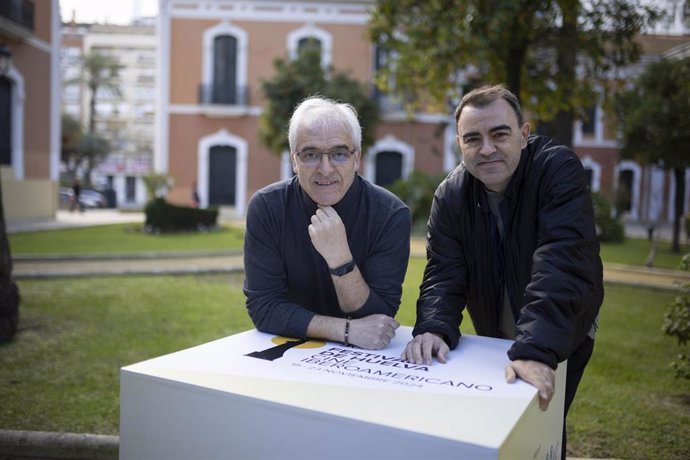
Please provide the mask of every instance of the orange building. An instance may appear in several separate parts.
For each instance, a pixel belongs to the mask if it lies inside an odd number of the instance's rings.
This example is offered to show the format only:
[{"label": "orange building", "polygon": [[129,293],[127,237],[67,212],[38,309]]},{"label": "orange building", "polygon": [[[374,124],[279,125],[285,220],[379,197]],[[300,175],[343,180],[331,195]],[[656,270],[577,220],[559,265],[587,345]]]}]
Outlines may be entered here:
[{"label": "orange building", "polygon": [[[265,104],[260,87],[261,81],[273,77],[273,59],[294,56],[303,39],[310,38],[319,41],[323,62],[372,86],[380,56],[366,34],[372,0],[253,0],[159,0],[158,92],[157,125],[154,169],[173,177],[174,184],[167,197],[172,201],[188,205],[195,186],[203,206],[220,205],[222,213],[243,217],[248,198],[259,188],[292,174],[288,155],[276,156],[258,141],[259,118]],[[612,200],[622,190],[628,199],[619,201],[619,213],[628,221],[671,221],[675,186],[672,174],[659,168],[620,160],[617,124],[604,111],[601,104],[594,100],[587,122],[575,121],[573,147],[589,174],[591,189],[602,193]],[[375,132],[376,143],[365,152],[361,175],[383,186],[416,170],[429,174],[449,171],[459,162],[451,107],[447,113],[417,113],[409,118],[393,100],[372,91],[381,108],[382,120]],[[633,79],[644,63],[662,56],[673,56],[688,48],[690,36],[682,30],[641,37],[645,55],[642,62],[625,70]]]},{"label": "orange building", "polygon": [[[258,141],[259,118],[265,102],[259,84],[274,75],[273,60],[295,55],[301,40],[311,38],[320,41],[323,64],[332,64],[336,70],[348,72],[354,78],[371,83],[374,75],[376,50],[367,37],[370,1],[194,1],[172,0],[160,2],[158,31],[159,39],[159,97],[155,169],[168,174],[175,182],[167,197],[172,201],[184,204],[190,203],[193,187],[197,188],[202,206],[219,205],[222,211],[238,217],[244,216],[247,201],[254,192],[264,186],[292,174],[287,152],[280,158]],[[376,132],[376,142],[365,154],[365,161],[360,173],[371,180],[385,185],[416,170],[432,173],[448,169],[455,164],[452,127],[447,129],[448,114],[417,114],[410,120],[396,104],[384,104],[382,99],[383,118]]]},{"label": "orange building", "polygon": [[57,209],[60,148],[60,91],[61,87],[59,66],[60,52],[60,24],[58,0],[19,0],[0,2],[0,43],[5,57],[9,57],[9,67],[0,70],[0,167],[4,215],[7,220],[42,218],[53,218]]}]

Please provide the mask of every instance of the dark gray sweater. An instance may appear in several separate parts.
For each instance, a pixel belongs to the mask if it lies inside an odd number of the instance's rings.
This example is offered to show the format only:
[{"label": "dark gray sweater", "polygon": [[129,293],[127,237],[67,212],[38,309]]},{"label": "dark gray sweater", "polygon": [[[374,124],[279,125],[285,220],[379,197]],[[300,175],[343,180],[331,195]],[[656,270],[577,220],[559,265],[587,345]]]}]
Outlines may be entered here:
[{"label": "dark gray sweater", "polygon": [[[300,187],[297,177],[261,188],[251,199],[248,206],[244,247],[245,280],[244,290],[248,312],[258,330],[288,337],[305,338],[308,324],[316,314],[344,318],[326,262],[313,246],[308,233],[308,226],[317,206]],[[392,193],[357,176],[343,199],[334,206],[345,226],[350,249],[361,273],[370,288],[370,294],[364,305],[351,316],[355,318],[381,313],[394,317],[399,307],[403,282],[409,258],[410,216],[408,208]]]}]

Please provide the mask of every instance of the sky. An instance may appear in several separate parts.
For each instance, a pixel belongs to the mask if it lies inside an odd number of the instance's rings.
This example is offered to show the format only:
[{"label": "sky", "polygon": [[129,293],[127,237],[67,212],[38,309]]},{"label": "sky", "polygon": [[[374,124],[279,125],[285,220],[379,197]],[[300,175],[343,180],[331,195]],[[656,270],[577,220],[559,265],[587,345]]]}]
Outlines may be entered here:
[{"label": "sky", "polygon": [[130,23],[133,16],[153,16],[157,15],[158,7],[158,0],[59,0],[61,15],[63,22],[69,22],[72,17],[72,10],[75,14],[76,22],[81,23],[95,23],[126,24]]}]

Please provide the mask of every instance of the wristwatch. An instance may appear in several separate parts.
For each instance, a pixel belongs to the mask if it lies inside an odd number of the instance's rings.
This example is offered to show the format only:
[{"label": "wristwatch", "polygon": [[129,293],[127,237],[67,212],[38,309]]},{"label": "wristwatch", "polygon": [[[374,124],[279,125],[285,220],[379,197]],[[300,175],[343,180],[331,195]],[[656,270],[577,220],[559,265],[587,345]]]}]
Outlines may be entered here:
[{"label": "wristwatch", "polygon": [[353,271],[354,268],[356,264],[354,260],[354,259],[345,264],[333,269],[329,268],[330,273],[335,276],[343,276]]}]

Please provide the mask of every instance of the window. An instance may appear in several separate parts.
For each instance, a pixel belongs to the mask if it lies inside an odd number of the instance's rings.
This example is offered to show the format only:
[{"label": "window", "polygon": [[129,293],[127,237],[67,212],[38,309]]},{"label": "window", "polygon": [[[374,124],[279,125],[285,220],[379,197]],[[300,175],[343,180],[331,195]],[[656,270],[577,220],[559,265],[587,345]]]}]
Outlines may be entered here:
[{"label": "window", "polygon": [[312,24],[310,24],[288,33],[287,42],[288,53],[291,59],[296,59],[300,50],[309,45],[318,46],[321,52],[321,61],[322,67],[326,68],[331,64],[332,56],[332,35],[327,31]]},{"label": "window", "polygon": [[200,102],[206,104],[219,104],[246,105],[248,101],[246,88],[247,76],[247,47],[248,37],[245,31],[227,22],[223,22],[205,31],[204,38],[202,80],[199,93]]},{"label": "window", "polygon": [[596,118],[597,111],[595,106],[591,106],[586,110],[585,117],[582,121],[582,134],[585,136],[595,136]]},{"label": "window", "polygon": [[213,57],[213,78],[211,102],[214,103],[235,104],[237,101],[237,89],[236,85],[237,81],[237,41],[235,37],[228,35],[221,35],[214,38]]},{"label": "window", "polygon": [[126,176],[125,193],[125,198],[127,202],[134,202],[136,198],[136,177],[130,176]]},{"label": "window", "polygon": [[380,186],[384,187],[388,187],[398,180],[402,178],[403,155],[399,152],[395,151],[380,151],[376,156],[376,162],[375,183]]},{"label": "window", "polygon": [[0,165],[12,165],[12,82],[4,76],[0,78]]}]

